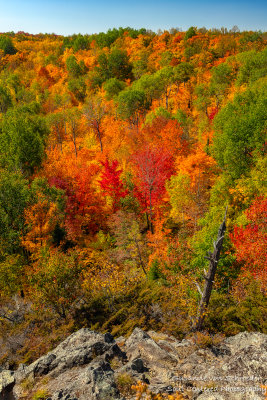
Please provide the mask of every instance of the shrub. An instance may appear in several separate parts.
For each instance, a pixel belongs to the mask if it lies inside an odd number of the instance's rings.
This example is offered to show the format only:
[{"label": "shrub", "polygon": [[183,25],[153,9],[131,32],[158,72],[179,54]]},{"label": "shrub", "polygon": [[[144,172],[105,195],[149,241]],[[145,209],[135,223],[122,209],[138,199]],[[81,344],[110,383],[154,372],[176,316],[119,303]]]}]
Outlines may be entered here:
[{"label": "shrub", "polygon": [[33,395],[32,400],[45,400],[51,395],[46,391],[48,390],[44,390],[42,389],[40,390],[39,390]]},{"label": "shrub", "polygon": [[135,383],[132,377],[128,373],[124,373],[119,375],[116,377],[116,384],[121,394],[125,396],[133,395],[134,392],[132,388],[133,384]]}]

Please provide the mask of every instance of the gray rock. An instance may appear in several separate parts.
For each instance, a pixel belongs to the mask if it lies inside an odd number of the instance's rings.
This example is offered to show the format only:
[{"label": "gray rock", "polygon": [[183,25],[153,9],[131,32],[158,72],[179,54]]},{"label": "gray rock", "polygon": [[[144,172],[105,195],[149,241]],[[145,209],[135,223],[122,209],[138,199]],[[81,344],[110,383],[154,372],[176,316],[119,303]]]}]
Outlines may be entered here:
[{"label": "gray rock", "polygon": [[0,394],[3,389],[7,389],[10,385],[11,387],[14,382],[15,382],[14,376],[14,372],[13,372],[9,370],[3,370],[0,374]]},{"label": "gray rock", "polygon": [[142,381],[149,384],[151,382],[147,379],[146,375],[149,371],[149,369],[145,367],[142,358],[138,358],[128,362],[120,368],[116,369],[115,373],[115,377],[126,374],[130,375],[136,382],[138,381]]},{"label": "gray rock", "polygon": [[87,329],[83,329],[71,335],[51,352],[37,360],[29,366],[21,365],[15,373],[3,370],[0,374],[0,400],[17,400],[23,397],[23,386],[19,384],[26,378],[31,378],[35,384],[35,391],[44,387],[40,386],[45,377],[45,388],[50,395],[49,400],[125,400],[120,394],[116,385],[117,378],[122,374],[129,374],[134,381],[141,380],[149,384],[149,389],[156,393],[170,393],[183,390],[189,400],[259,400],[264,399],[264,390],[261,385],[266,385],[265,367],[267,363],[267,336],[259,333],[249,333],[245,332],[224,340],[221,344],[210,348],[200,349],[189,340],[179,341],[172,337],[154,332],[150,335],[137,327],[127,340],[121,336],[116,342],[110,334],[100,334]]},{"label": "gray rock", "polygon": [[224,344],[230,348],[232,354],[238,352],[244,348],[246,348],[250,346],[262,347],[263,346],[266,350],[267,346],[266,339],[266,335],[258,332],[242,332],[234,336],[230,337],[229,337],[224,340]]},{"label": "gray rock", "polygon": [[13,394],[13,388],[15,384],[14,372],[7,370],[2,370],[2,372],[0,374],[0,400],[12,400],[14,399]]},{"label": "gray rock", "polygon": [[51,395],[52,400],[58,399],[71,400],[77,398],[87,400],[92,398],[98,400],[99,396],[110,398],[119,399],[118,391],[115,384],[114,377],[109,362],[115,357],[126,359],[124,354],[114,340],[111,334],[100,334],[87,329],[83,329],[71,335],[51,352],[36,361],[27,367],[21,365],[15,374],[17,384],[14,392],[19,399],[21,395],[19,384],[26,378],[30,376],[37,377],[47,376],[47,380],[46,389]]},{"label": "gray rock", "polygon": [[165,364],[172,365],[176,365],[178,361],[169,351],[162,348],[146,333],[139,328],[135,328],[133,332],[127,340],[124,345],[128,360],[132,360],[138,358],[143,358],[145,365],[150,364],[159,363],[163,366]]},{"label": "gray rock", "polygon": [[87,368],[79,369],[79,373],[76,378],[66,371],[61,377],[64,379],[64,386],[58,389],[60,385],[59,378],[57,378],[48,385],[48,390],[53,391],[52,400],[73,400],[77,399],[82,400],[107,400],[112,399],[117,400],[121,399],[121,397],[115,383],[114,377],[114,373],[110,367],[110,364],[103,361],[96,361],[91,363]]},{"label": "gray rock", "polygon": [[71,335],[51,352],[40,358],[22,371],[21,368],[15,376],[17,382],[19,382],[32,373],[36,376],[43,376],[53,371],[53,375],[54,377],[66,370],[75,367],[88,364],[95,358],[109,352],[109,357],[111,358],[115,355],[123,357],[123,355],[120,349],[115,342],[111,334],[107,334],[103,335],[85,328]]}]

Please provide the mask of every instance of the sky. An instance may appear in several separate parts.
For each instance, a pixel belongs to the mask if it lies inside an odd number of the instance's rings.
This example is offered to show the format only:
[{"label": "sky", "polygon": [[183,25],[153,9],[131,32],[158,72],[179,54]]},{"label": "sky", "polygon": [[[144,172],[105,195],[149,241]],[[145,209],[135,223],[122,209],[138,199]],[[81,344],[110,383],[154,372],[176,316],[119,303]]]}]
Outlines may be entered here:
[{"label": "sky", "polygon": [[139,28],[143,27],[154,31],[175,28],[186,30],[191,26],[211,28],[218,28],[225,27],[229,29],[236,25],[242,30],[258,30],[267,31],[267,1],[261,0],[219,0],[190,0],[109,0],[31,0],[0,0],[0,32],[16,31],[23,31],[31,33],[54,33],[64,35],[70,35],[74,33],[90,34],[106,31],[110,28],[127,27]]}]

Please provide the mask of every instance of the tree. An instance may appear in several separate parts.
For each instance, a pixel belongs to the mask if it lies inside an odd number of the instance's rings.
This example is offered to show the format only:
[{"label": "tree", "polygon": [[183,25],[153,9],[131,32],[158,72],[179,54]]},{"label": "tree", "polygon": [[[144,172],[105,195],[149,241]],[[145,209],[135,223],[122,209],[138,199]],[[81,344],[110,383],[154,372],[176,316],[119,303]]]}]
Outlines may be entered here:
[{"label": "tree", "polygon": [[208,258],[210,263],[209,265],[209,269],[208,273],[204,275],[205,281],[203,293],[198,286],[198,288],[201,294],[201,299],[199,307],[197,319],[193,328],[193,330],[202,330],[207,308],[208,307],[216,272],[222,248],[225,233],[226,229],[226,218],[227,208],[226,210],[224,219],[221,225],[220,225],[216,242],[214,242],[214,249],[213,253],[209,252]]},{"label": "tree", "polygon": [[233,76],[233,72],[231,66],[226,63],[222,63],[217,66],[212,68],[212,75],[210,85],[210,93],[214,95],[216,99],[216,105],[218,108],[220,104],[224,95],[226,89],[229,85],[231,81]]},{"label": "tree", "polygon": [[[0,256],[0,311],[0,320],[5,319],[11,322],[16,322],[12,315],[12,310],[10,313],[9,303],[8,305],[7,297],[13,296],[17,294],[21,290],[23,286],[24,268],[23,258],[19,255],[9,255],[4,257]],[[5,307],[1,306],[5,304]],[[3,313],[3,308],[5,310]]]},{"label": "tree", "polygon": [[3,50],[5,55],[11,55],[16,54],[17,51],[14,46],[12,42],[11,38],[6,35],[1,34],[0,37],[0,49],[2,49]]},{"label": "tree", "polygon": [[108,57],[108,68],[110,75],[110,77],[115,77],[120,80],[132,79],[132,67],[129,62],[128,59],[127,52],[123,50],[115,48],[112,51]]},{"label": "tree", "polygon": [[101,152],[103,152],[103,145],[102,140],[103,132],[101,124],[103,119],[106,115],[108,111],[107,107],[104,103],[102,99],[99,97],[89,99],[83,109],[83,113],[85,116],[88,126],[91,127],[99,141]]},{"label": "tree", "polygon": [[148,105],[146,101],[146,97],[144,91],[138,90],[125,90],[120,92],[117,99],[118,108],[118,112],[121,117],[122,118],[129,121],[130,123],[134,125],[138,128],[140,121],[141,116],[143,116],[148,107]]},{"label": "tree", "polygon": [[184,83],[184,84],[189,81],[194,72],[194,68],[192,64],[188,62],[182,62],[173,68],[173,80],[175,83],[177,87],[177,93],[179,89],[179,85],[182,83]]},{"label": "tree", "polygon": [[137,265],[143,272],[145,276],[147,273],[145,263],[147,256],[147,251],[145,243],[142,237],[139,224],[136,219],[136,215],[132,213],[126,213],[122,211],[117,211],[111,218],[109,222],[110,227],[113,232],[115,236],[116,244],[116,248],[110,252],[112,257],[118,262],[126,261],[130,262],[134,261]]},{"label": "tree", "polygon": [[29,282],[32,287],[32,294],[35,303],[44,305],[52,308],[61,318],[66,319],[74,303],[78,299],[81,292],[81,284],[82,272],[84,267],[80,261],[77,252],[73,251],[72,252],[64,253],[56,249],[50,249],[43,247],[40,251],[38,260],[28,272],[28,278]]},{"label": "tree", "polygon": [[169,179],[173,172],[173,161],[170,154],[162,149],[149,147],[147,146],[145,149],[140,151],[133,156],[133,160],[136,170],[137,189],[136,194],[144,210],[149,216],[149,229],[153,234],[153,208],[161,199],[165,191],[165,183],[167,179]]},{"label": "tree", "polygon": [[161,95],[163,90],[162,80],[160,76],[157,74],[146,74],[142,76],[137,81],[133,82],[132,87],[135,90],[143,91],[145,93],[147,101],[149,106],[151,106],[154,99],[158,99]]},{"label": "tree", "polygon": [[186,32],[184,38],[184,40],[187,40],[191,38],[196,35],[196,31],[194,27],[190,27]]},{"label": "tree", "polygon": [[80,131],[80,128],[79,123],[82,113],[80,110],[74,107],[75,108],[68,109],[66,112],[66,121],[68,125],[69,130],[74,147],[75,152],[75,156],[77,159],[78,154],[77,141],[77,137]]},{"label": "tree", "polygon": [[76,38],[75,38],[73,42],[73,46],[72,46],[74,51],[76,52],[80,50],[88,50],[89,44],[89,42],[88,37],[84,36],[80,34],[78,34]]},{"label": "tree", "polygon": [[155,74],[158,78],[161,86],[162,92],[165,96],[165,106],[168,111],[168,100],[171,93],[171,87],[174,81],[174,71],[173,67],[167,66],[169,67],[165,67],[156,72],[156,74]]},{"label": "tree", "polygon": [[68,88],[70,92],[72,92],[78,101],[83,102],[84,102],[86,95],[86,86],[85,81],[83,76],[78,76],[80,77],[69,80],[68,84]]},{"label": "tree", "polygon": [[117,96],[125,87],[126,86],[124,82],[116,78],[111,78],[105,82],[103,86],[103,87],[106,92],[106,96],[108,100],[109,100]]},{"label": "tree", "polygon": [[66,61],[66,67],[69,75],[73,78],[77,78],[84,74],[86,72],[85,70],[85,66],[84,62],[81,62],[78,64],[75,56],[73,55],[72,55],[68,57]]},{"label": "tree", "polygon": [[21,251],[21,236],[24,230],[25,219],[24,218],[24,211],[30,199],[30,192],[27,181],[25,180],[20,172],[9,172],[1,169],[0,178],[0,251],[6,254],[14,254]]},{"label": "tree", "polygon": [[132,66],[130,65],[126,51],[120,49],[114,48],[108,56],[106,53],[101,53],[98,58],[98,64],[99,66],[95,68],[95,73],[93,76],[94,86],[100,86],[104,82],[112,78],[116,78],[119,80],[123,81],[127,79],[132,79]]},{"label": "tree", "polygon": [[267,271],[266,267],[267,251],[266,253],[267,235],[266,231],[267,225],[267,221],[266,217],[267,213],[267,198],[261,197],[257,197],[253,202],[247,211],[246,209],[245,216],[247,220],[244,226],[234,226],[233,232],[230,236],[235,248],[238,262],[243,263],[243,270],[251,272],[254,277],[260,281],[263,287],[266,286],[267,280]]},{"label": "tree", "polygon": [[8,74],[5,78],[4,87],[5,89],[11,97],[11,99],[14,103],[17,102],[18,102],[20,92],[23,91],[21,81],[17,73],[8,73]]},{"label": "tree", "polygon": [[99,182],[102,189],[105,195],[111,197],[113,205],[113,211],[117,211],[119,208],[120,199],[127,195],[127,190],[124,189],[123,184],[120,177],[122,170],[118,168],[118,161],[116,160],[109,162],[107,158],[106,161],[101,163],[104,168],[104,170],[101,175],[101,178]]},{"label": "tree", "polygon": [[149,55],[147,50],[141,52],[139,57],[137,60],[133,61],[133,71],[132,69],[133,74],[136,79],[140,79],[142,75],[143,75],[148,72],[148,57]]},{"label": "tree", "polygon": [[45,179],[39,178],[35,178],[31,186],[31,201],[27,208],[24,210],[25,224],[24,233],[22,237],[22,244],[34,257],[38,257],[39,250],[44,246],[54,245],[54,243],[59,244],[60,240],[59,235],[61,234],[61,240],[64,235],[63,225],[65,204],[64,197],[64,192],[54,187],[50,187]]},{"label": "tree", "polygon": [[267,100],[267,85],[263,84],[262,86],[249,89],[241,94],[236,95],[233,101],[228,103],[217,115],[214,120],[216,132],[214,136],[213,153],[220,167],[234,178],[238,178],[243,174],[247,174],[260,154],[264,155],[265,149],[266,112]]},{"label": "tree", "polygon": [[59,163],[52,168],[52,174],[48,180],[50,186],[53,186],[64,191],[66,200],[64,228],[66,231],[66,238],[74,243],[87,237],[92,238],[105,224],[104,200],[97,187],[97,179],[99,176],[100,168],[98,164],[85,162],[86,158],[77,161],[73,156],[73,159],[69,158],[66,163],[70,164],[65,168],[66,161],[64,157]]},{"label": "tree", "polygon": [[8,109],[8,108],[12,106],[12,101],[11,96],[9,92],[6,87],[0,86],[0,113],[5,113]]},{"label": "tree", "polygon": [[204,84],[201,84],[195,87],[195,93],[197,96],[197,98],[194,103],[199,111],[204,111],[207,117],[208,117],[208,107],[211,105],[210,90],[208,86]]},{"label": "tree", "polygon": [[234,25],[230,30],[230,32],[236,34],[234,33],[239,33],[240,31],[240,30],[237,25]]},{"label": "tree", "polygon": [[44,119],[40,116],[32,112],[32,110],[22,107],[17,107],[8,110],[0,124],[0,164],[3,166],[7,166],[14,170],[20,169],[27,175],[32,174],[36,168],[40,166],[45,154],[45,143],[48,132]]},{"label": "tree", "polygon": [[245,83],[250,84],[258,80],[258,79],[267,75],[267,48],[260,52],[252,51],[239,54],[237,59],[241,59],[242,64],[239,70],[236,81],[238,85],[244,84]]},{"label": "tree", "polygon": [[195,153],[191,152],[186,158],[182,159],[179,165],[178,170],[176,175],[173,175],[166,185],[170,198],[170,203],[172,207],[170,215],[176,221],[183,224],[187,223],[188,226],[196,231],[199,218],[206,212],[209,195],[209,190],[214,181],[215,163],[212,157],[208,156],[203,150],[198,149]]},{"label": "tree", "polygon": [[57,111],[57,112],[49,114],[47,120],[53,135],[54,136],[59,148],[62,154],[63,148],[63,143],[64,139],[66,136],[66,117],[64,112]]}]

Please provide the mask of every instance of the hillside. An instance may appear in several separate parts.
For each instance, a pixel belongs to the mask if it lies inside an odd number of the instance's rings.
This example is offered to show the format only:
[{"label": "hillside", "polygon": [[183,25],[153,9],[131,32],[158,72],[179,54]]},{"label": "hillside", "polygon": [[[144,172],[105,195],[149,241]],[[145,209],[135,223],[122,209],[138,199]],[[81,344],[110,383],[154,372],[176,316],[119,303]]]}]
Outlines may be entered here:
[{"label": "hillside", "polygon": [[15,369],[19,363],[31,363],[73,332],[85,327],[100,332],[110,332],[116,337],[129,336],[135,327],[163,332],[182,340],[194,327],[209,257],[227,206],[226,233],[204,325],[204,339],[211,342],[217,334],[229,336],[245,331],[266,332],[266,185],[266,153],[267,63],[266,34],[259,32],[243,32],[191,28],[184,32],[174,30],[155,33],[144,29],[121,28],[93,35],[75,35],[68,37],[46,34],[32,35],[24,32],[0,34],[0,366]]}]

